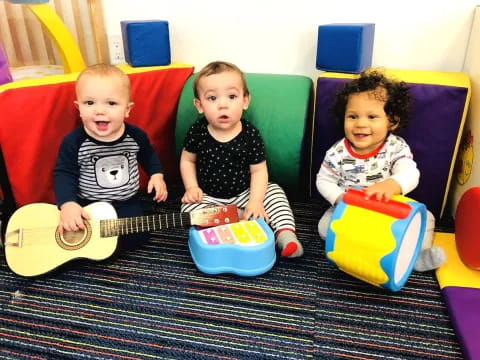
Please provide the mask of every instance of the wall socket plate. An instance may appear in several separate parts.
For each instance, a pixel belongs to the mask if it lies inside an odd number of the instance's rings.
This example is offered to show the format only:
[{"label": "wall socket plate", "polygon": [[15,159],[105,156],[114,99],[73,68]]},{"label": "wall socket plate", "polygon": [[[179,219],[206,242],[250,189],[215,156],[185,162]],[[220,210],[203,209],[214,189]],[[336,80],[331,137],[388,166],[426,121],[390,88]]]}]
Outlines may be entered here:
[{"label": "wall socket plate", "polygon": [[113,34],[108,36],[109,53],[110,57],[110,63],[114,65],[125,63],[125,57],[124,52],[122,35],[117,34]]}]

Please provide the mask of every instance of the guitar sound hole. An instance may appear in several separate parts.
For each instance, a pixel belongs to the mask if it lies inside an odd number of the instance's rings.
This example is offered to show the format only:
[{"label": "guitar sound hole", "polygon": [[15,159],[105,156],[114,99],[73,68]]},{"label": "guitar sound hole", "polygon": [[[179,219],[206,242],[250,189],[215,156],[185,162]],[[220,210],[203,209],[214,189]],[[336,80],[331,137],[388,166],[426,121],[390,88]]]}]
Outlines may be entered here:
[{"label": "guitar sound hole", "polygon": [[70,246],[74,246],[82,242],[82,241],[85,237],[86,233],[84,230],[80,230],[76,231],[67,231],[63,233],[62,238],[63,236],[63,241],[67,243]]},{"label": "guitar sound hole", "polygon": [[88,222],[84,222],[85,228],[84,230],[72,231],[65,231],[61,236],[57,228],[57,230],[55,235],[57,243],[59,246],[66,250],[75,250],[79,249],[87,244],[91,237],[92,231],[91,226]]}]

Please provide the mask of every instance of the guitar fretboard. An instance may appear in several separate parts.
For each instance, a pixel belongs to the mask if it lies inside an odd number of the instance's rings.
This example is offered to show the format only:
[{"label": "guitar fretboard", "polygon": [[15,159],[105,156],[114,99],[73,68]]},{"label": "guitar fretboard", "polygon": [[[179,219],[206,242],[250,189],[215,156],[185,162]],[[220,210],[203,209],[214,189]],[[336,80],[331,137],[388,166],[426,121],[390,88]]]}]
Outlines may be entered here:
[{"label": "guitar fretboard", "polygon": [[100,220],[100,237],[109,237],[136,233],[156,231],[167,228],[176,227],[185,227],[191,224],[189,213],[177,213],[173,214],[161,214],[145,216],[124,218],[116,219]]}]

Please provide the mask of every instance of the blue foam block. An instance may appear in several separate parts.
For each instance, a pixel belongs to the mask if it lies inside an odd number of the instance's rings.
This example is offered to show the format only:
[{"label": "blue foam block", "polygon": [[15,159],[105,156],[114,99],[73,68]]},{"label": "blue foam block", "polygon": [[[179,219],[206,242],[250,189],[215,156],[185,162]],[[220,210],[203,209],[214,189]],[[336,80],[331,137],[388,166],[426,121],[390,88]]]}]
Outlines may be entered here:
[{"label": "blue foam block", "polygon": [[354,73],[359,73],[371,67],[372,61],[375,25],[371,23],[345,24],[332,24],[320,25],[318,28],[318,37],[316,67],[320,70],[335,72]]},{"label": "blue foam block", "polygon": [[134,67],[146,66],[167,65],[171,64],[171,59],[168,22],[160,20],[146,20],[144,21],[121,21],[121,28],[123,39],[125,58],[128,63]]}]

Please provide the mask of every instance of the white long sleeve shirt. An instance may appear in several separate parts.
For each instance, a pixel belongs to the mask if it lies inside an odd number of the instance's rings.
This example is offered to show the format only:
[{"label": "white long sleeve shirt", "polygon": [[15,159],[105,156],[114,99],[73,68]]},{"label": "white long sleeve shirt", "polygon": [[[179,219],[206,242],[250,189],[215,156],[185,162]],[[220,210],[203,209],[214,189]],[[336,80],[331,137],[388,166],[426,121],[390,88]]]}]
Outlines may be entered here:
[{"label": "white long sleeve shirt", "polygon": [[333,145],[327,152],[316,178],[317,189],[324,198],[333,205],[339,196],[343,194],[350,187],[367,187],[383,180],[391,178],[398,182],[402,190],[402,194],[405,195],[415,189],[418,184],[420,174],[412,155],[410,148],[403,138],[390,134],[384,143],[377,149],[366,155],[359,155],[352,150],[348,140],[344,138]]}]

